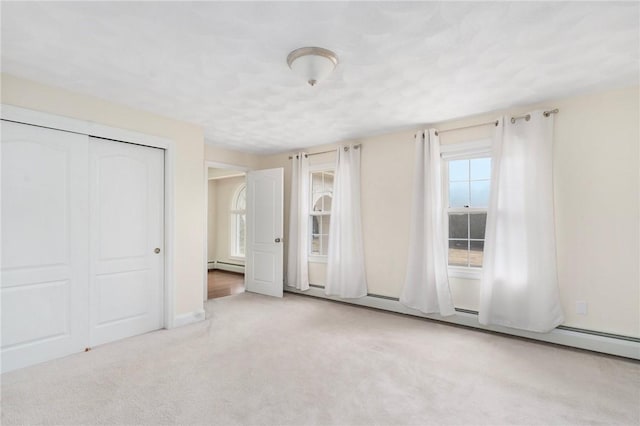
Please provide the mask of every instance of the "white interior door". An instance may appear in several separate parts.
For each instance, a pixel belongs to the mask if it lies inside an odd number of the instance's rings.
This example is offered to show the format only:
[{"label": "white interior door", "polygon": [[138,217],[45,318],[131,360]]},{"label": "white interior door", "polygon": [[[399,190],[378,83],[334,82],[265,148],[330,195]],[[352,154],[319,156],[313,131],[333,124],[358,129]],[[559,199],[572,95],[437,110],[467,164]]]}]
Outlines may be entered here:
[{"label": "white interior door", "polygon": [[162,316],[164,277],[164,239],[163,235],[164,219],[164,150],[91,138],[89,147],[90,181],[90,296],[90,346],[96,345],[162,328]]},{"label": "white interior door", "polygon": [[88,216],[88,166],[87,162],[88,136],[9,122],[2,120],[1,163],[1,268],[2,370],[7,371],[83,350],[87,342],[88,332]]},{"label": "white interior door", "polygon": [[283,297],[283,168],[247,172],[247,231],[245,277],[246,290],[271,296]]}]

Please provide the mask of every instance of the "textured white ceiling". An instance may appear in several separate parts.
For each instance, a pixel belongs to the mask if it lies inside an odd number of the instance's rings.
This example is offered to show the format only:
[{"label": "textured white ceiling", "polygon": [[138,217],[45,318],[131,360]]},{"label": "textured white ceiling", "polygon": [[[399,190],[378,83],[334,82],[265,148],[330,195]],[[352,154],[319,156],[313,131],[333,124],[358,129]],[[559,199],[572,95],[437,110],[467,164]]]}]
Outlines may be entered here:
[{"label": "textured white ceiling", "polygon": [[[316,3],[294,2],[190,2],[2,2],[2,71],[202,125],[207,143],[246,151],[270,153],[351,139],[597,89],[639,83],[639,3],[595,3],[565,2],[556,3],[482,2],[465,3],[409,2],[344,2]],[[312,88],[287,68],[286,55],[295,48],[317,45],[336,51],[341,62],[329,79]]]}]

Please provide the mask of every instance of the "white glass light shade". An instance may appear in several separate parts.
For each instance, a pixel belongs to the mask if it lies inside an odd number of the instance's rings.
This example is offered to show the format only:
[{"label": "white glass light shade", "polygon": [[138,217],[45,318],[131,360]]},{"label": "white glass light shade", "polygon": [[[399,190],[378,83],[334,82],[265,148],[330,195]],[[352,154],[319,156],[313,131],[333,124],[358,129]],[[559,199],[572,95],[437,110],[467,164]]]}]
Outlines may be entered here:
[{"label": "white glass light shade", "polygon": [[335,68],[338,62],[337,56],[332,52],[326,49],[315,47],[306,47],[295,50],[288,55],[287,62],[292,70],[303,77],[309,84],[313,86],[319,81],[327,77]]}]

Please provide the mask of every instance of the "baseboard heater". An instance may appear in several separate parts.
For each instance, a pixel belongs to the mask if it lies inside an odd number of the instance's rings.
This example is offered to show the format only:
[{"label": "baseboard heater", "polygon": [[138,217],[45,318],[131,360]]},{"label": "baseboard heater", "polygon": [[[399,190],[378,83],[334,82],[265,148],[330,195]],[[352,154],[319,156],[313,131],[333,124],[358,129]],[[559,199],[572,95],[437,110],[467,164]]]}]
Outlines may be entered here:
[{"label": "baseboard heater", "polygon": [[232,272],[240,273],[244,274],[245,270],[245,266],[241,264],[219,261],[208,261],[208,269],[210,270],[214,269]]},{"label": "baseboard heater", "polygon": [[613,355],[640,360],[640,339],[634,337],[611,334],[565,326],[560,326],[548,333],[537,333],[498,326],[484,326],[478,323],[478,312],[470,310],[456,308],[456,315],[444,317],[434,314],[425,314],[402,305],[397,298],[372,294],[361,298],[344,300],[337,297],[325,295],[323,286],[310,284],[310,288],[304,292],[291,287],[285,286],[284,290],[288,292],[331,300],[337,302],[377,309],[439,321],[467,327],[525,338]]}]

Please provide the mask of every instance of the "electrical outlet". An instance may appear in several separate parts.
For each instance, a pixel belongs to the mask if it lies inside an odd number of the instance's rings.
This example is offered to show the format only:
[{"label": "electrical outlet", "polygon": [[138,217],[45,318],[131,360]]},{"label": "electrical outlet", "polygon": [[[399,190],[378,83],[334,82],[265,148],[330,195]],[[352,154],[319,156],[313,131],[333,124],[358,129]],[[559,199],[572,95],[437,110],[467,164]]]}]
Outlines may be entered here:
[{"label": "electrical outlet", "polygon": [[576,314],[581,315],[587,315],[588,313],[588,303],[585,301],[576,301]]}]

